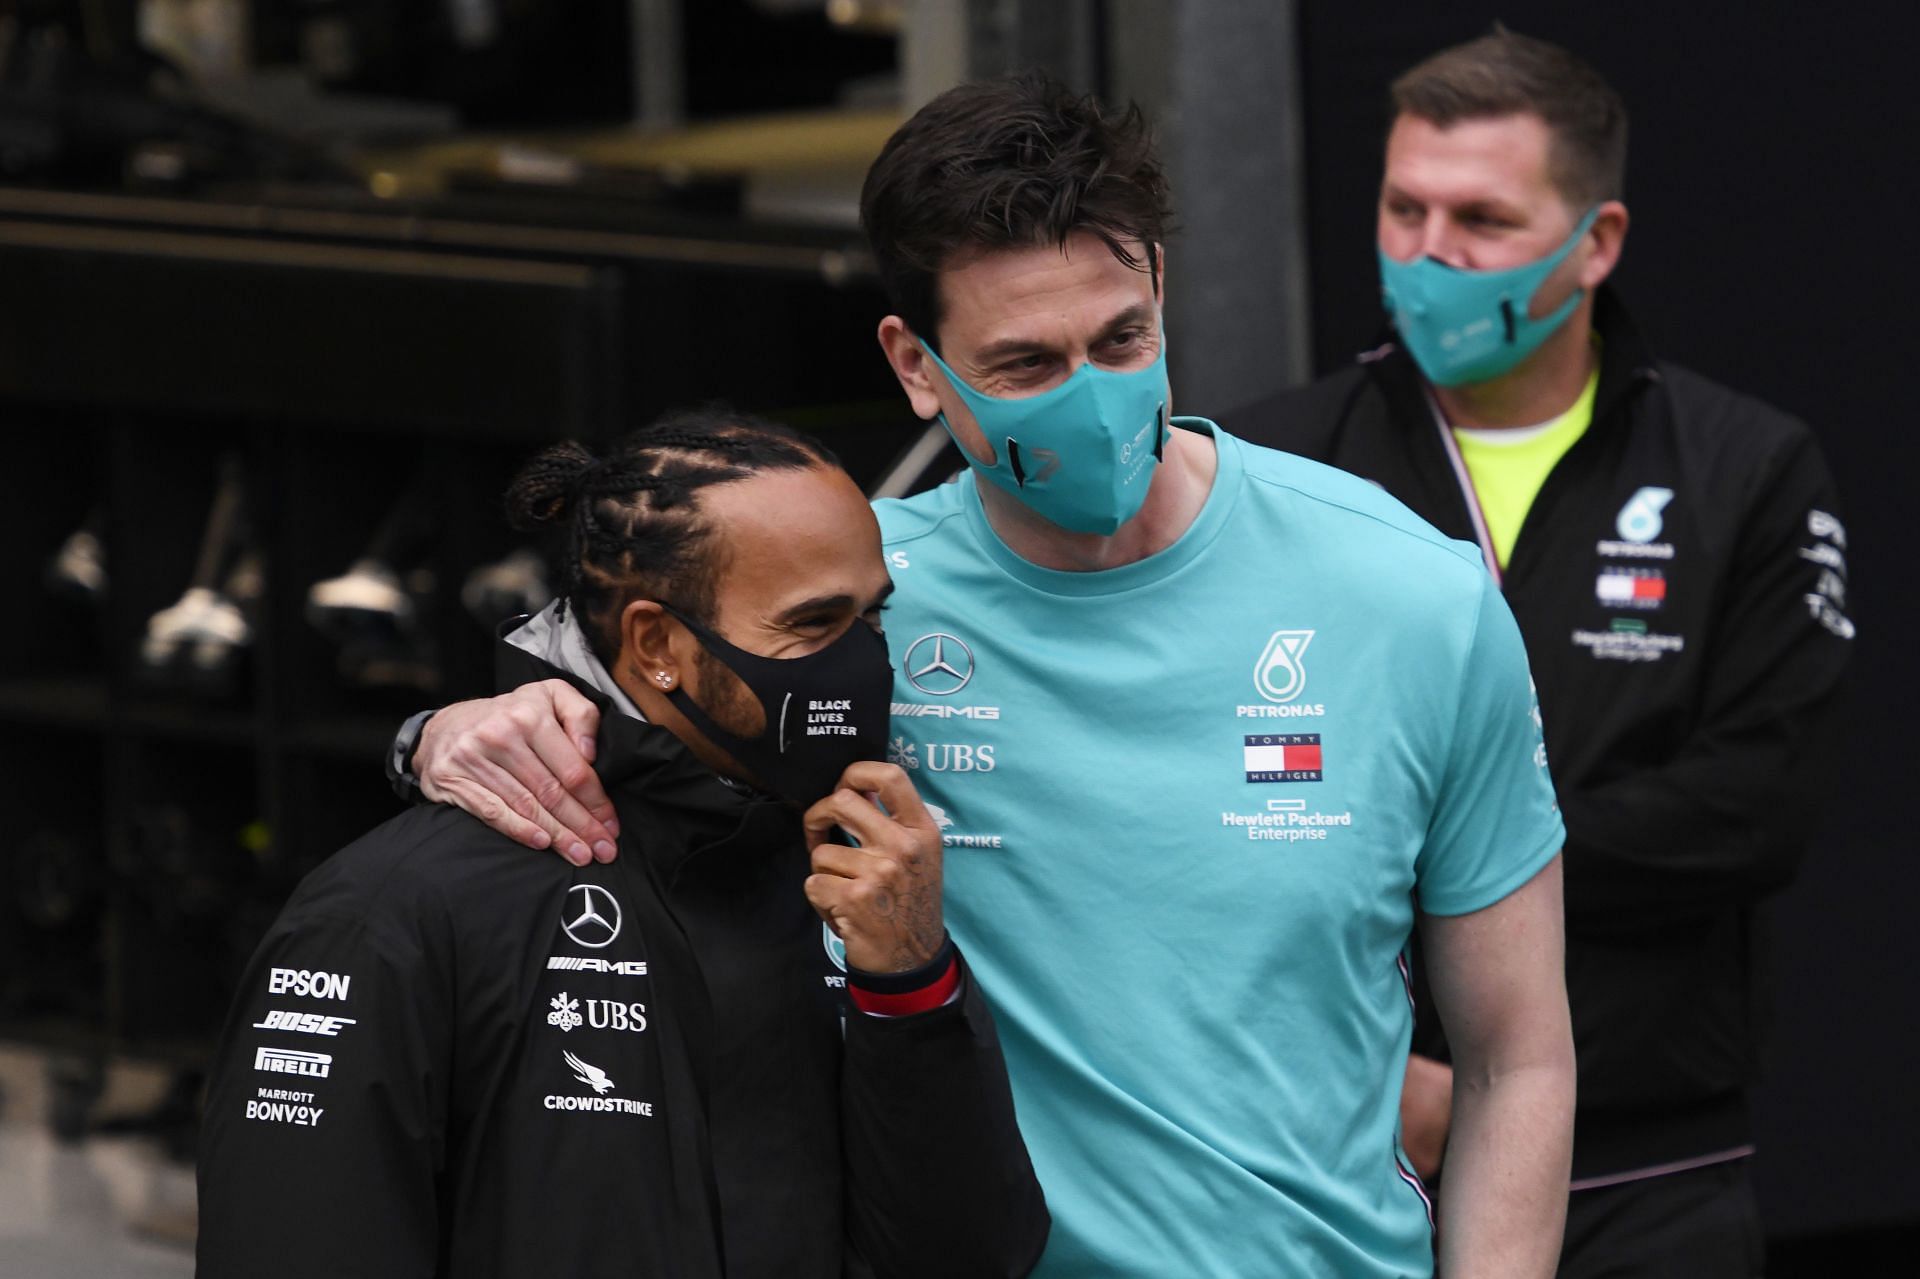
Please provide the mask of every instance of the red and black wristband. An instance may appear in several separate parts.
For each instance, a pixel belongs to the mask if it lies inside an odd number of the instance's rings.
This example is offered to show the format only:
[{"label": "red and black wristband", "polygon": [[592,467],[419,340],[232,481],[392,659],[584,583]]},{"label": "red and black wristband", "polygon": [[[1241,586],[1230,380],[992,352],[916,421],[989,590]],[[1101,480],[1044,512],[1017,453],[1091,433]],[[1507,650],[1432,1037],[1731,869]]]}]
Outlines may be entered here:
[{"label": "red and black wristband", "polygon": [[959,986],[960,978],[957,950],[948,936],[934,957],[926,964],[906,972],[881,974],[850,967],[848,971],[848,992],[856,1007],[865,1013],[890,1017],[906,1016],[940,1007],[952,999]]}]

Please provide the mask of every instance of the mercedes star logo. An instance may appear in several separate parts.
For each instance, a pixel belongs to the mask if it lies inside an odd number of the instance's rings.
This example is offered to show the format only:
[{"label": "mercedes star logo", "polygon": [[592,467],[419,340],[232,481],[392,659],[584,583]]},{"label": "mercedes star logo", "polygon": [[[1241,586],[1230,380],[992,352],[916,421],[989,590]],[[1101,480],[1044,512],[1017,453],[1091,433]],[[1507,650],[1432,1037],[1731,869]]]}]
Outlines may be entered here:
[{"label": "mercedes star logo", "polygon": [[903,670],[912,686],[924,693],[935,696],[948,696],[958,692],[968,684],[974,672],[974,658],[968,646],[954,635],[943,633],[933,633],[921,637],[908,649],[903,664]]},{"label": "mercedes star logo", "polygon": [[622,918],[619,904],[610,891],[596,884],[575,884],[568,892],[563,919],[563,928],[569,938],[578,944],[593,949],[603,948],[616,939],[620,931]]}]

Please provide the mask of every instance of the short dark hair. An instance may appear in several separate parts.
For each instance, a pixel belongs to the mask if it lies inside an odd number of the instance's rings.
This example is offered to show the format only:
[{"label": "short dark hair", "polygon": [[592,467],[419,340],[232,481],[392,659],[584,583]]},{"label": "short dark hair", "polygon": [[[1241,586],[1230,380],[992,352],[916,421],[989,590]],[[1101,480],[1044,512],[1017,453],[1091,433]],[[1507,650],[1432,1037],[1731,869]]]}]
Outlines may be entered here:
[{"label": "short dark hair", "polygon": [[1064,243],[1076,230],[1094,233],[1122,261],[1137,269],[1153,270],[1155,250],[1172,223],[1167,182],[1143,113],[1135,104],[1115,113],[1038,73],[965,84],[945,92],[920,109],[892,135],[865,178],[860,216],[893,308],[916,334],[933,346],[942,312],[936,279],[956,252]]},{"label": "short dark hair", "polygon": [[1628,114],[1620,95],[1595,69],[1562,47],[1496,26],[1491,33],[1433,55],[1398,78],[1390,89],[1396,115],[1411,115],[1444,128],[1461,121],[1530,112],[1545,121],[1551,133],[1550,177],[1565,200],[1577,209],[1624,196]]},{"label": "short dark hair", "polygon": [[770,471],[841,465],[820,441],[787,426],[716,403],[698,409],[673,411],[622,438],[601,454],[574,440],[551,446],[527,463],[506,492],[507,517],[516,530],[560,532],[565,544],[556,552],[565,602],[574,609],[598,658],[611,668],[620,646],[619,617],[631,599],[652,599],[672,604],[704,623],[712,623],[716,581],[724,566],[717,561],[712,527],[701,518],[699,495],[704,489]]}]

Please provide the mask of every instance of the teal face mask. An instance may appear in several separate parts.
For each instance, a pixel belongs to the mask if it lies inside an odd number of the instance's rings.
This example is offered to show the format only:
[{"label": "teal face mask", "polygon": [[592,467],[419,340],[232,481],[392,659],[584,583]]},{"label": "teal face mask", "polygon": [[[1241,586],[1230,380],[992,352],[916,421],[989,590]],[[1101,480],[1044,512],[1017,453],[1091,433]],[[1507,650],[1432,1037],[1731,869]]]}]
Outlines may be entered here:
[{"label": "teal face mask", "polygon": [[[1151,365],[1131,372],[1113,372],[1085,363],[1060,385],[1035,396],[1013,399],[983,395],[960,379],[931,348],[921,344],[968,407],[996,456],[992,464],[980,462],[955,435],[955,444],[976,473],[1006,491],[1049,522],[1071,531],[1110,535],[1140,510],[1167,438],[1170,402],[1164,342]],[[943,412],[939,417],[951,436],[953,431]]]},{"label": "teal face mask", "polygon": [[1400,263],[1379,250],[1384,300],[1408,349],[1428,380],[1446,388],[1488,380],[1509,372],[1542,344],[1574,311],[1586,291],[1577,290],[1551,314],[1537,321],[1529,316],[1533,294],[1591,228],[1599,208],[1591,209],[1560,247],[1538,261],[1517,268],[1489,271],[1462,271],[1426,257]]}]

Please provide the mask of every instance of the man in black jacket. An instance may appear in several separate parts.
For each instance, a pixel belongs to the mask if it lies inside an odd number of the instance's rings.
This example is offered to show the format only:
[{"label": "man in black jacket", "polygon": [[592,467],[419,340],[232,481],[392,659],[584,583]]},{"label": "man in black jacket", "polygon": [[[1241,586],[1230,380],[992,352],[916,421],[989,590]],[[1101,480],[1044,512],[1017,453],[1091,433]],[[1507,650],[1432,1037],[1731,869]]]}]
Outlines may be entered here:
[{"label": "man in black jacket", "polygon": [[991,1015],[942,926],[939,830],[900,769],[870,760],[884,744],[890,673],[877,615],[891,589],[874,519],[856,486],[813,441],[740,414],[672,418],[630,438],[605,459],[562,445],[527,468],[508,499],[522,524],[557,523],[569,540],[567,597],[502,642],[503,686],[563,678],[603,711],[593,753],[627,856],[585,867],[533,856],[452,806],[420,807],[380,827],[308,876],[254,956],[208,1091],[201,1171],[200,1275],[812,1277],[1024,1275],[1042,1251],[1048,1218],[1016,1125]]},{"label": "man in black jacket", "polygon": [[[1752,1149],[1746,1097],[1758,1054],[1754,903],[1786,884],[1817,825],[1815,772],[1853,630],[1847,610],[1846,537],[1825,463],[1807,428],[1771,408],[1650,356],[1606,281],[1624,244],[1625,110],[1612,88],[1563,49],[1502,31],[1435,56],[1397,81],[1377,223],[1382,276],[1396,332],[1345,372],[1222,418],[1240,436],[1331,463],[1378,483],[1446,533],[1478,542],[1525,636],[1566,828],[1567,975],[1580,1075],[1572,1189],[1561,1275],[1757,1275],[1762,1242],[1744,1165]],[[1408,1144],[1437,1164],[1446,1126],[1447,1067],[1416,1054],[1403,1107]],[[1429,1013],[1415,1048],[1445,1053]]]}]

